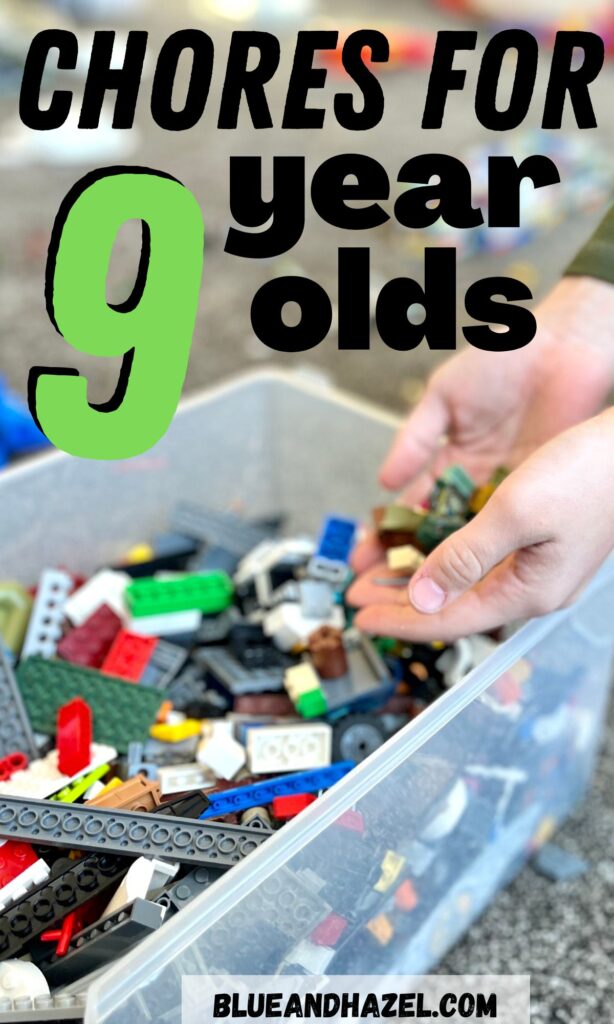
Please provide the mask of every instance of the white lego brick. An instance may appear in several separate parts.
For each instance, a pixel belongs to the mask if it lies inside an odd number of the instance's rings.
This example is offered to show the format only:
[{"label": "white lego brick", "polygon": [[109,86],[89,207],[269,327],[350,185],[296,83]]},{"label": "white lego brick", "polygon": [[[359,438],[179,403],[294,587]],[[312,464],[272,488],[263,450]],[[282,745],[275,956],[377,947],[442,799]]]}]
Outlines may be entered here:
[{"label": "white lego brick", "polygon": [[286,958],[286,963],[304,968],[305,972],[310,975],[324,975],[336,951],[332,948],[313,943],[307,939],[298,943],[289,953]]},{"label": "white lego brick", "polygon": [[161,794],[164,796],[204,789],[214,786],[216,782],[215,776],[203,766],[196,763],[186,763],[159,767],[158,772],[158,778],[161,788]]},{"label": "white lego brick", "polygon": [[50,867],[40,858],[0,889],[0,913],[3,913],[12,902],[23,897],[32,889],[46,881],[50,874]]},{"label": "white lego brick", "polygon": [[128,629],[145,636],[167,636],[189,634],[197,631],[202,621],[202,612],[195,610],[189,610],[142,617],[133,617],[128,620]]},{"label": "white lego brick", "polygon": [[22,659],[37,655],[48,658],[55,656],[58,643],[62,636],[66,604],[74,586],[74,581],[68,573],[57,569],[46,569],[41,574],[21,654]]},{"label": "white lego brick", "polygon": [[[43,973],[35,964],[24,960],[14,959],[4,961],[0,966],[0,997],[12,999],[14,1004],[16,1000],[28,999],[28,1008],[32,1005],[32,1001],[38,997],[50,995],[50,989]],[[20,1015],[18,1011],[15,1015],[18,1019]]]},{"label": "white lego brick", "polygon": [[425,560],[425,556],[416,548],[412,545],[404,545],[389,549],[387,552],[387,560],[388,568],[392,570],[400,570],[415,573],[421,567]]},{"label": "white lego brick", "polygon": [[311,662],[305,661],[290,667],[285,671],[284,678],[284,686],[292,701],[296,703],[300,696],[319,688],[320,684],[320,680],[319,676]]},{"label": "white lego brick", "polygon": [[132,581],[126,573],[106,569],[100,571],[90,578],[87,582],[68,598],[65,605],[65,614],[75,626],[81,626],[103,603],[111,608],[125,624],[128,617],[128,612],[124,597],[126,588]]},{"label": "white lego brick", "polygon": [[197,761],[214,773],[216,777],[231,780],[246,763],[246,749],[230,735],[218,732],[210,739],[201,740],[197,753]]},{"label": "white lego brick", "polygon": [[328,626],[339,629],[343,629],[345,625],[345,617],[343,609],[339,606],[334,606],[328,616],[319,619],[306,617],[300,605],[292,603],[284,603],[271,610],[264,618],[263,627],[265,634],[273,639],[276,645],[283,651],[289,651],[298,644],[305,644],[312,633],[323,626]]},{"label": "white lego brick", "polygon": [[298,537],[279,540],[264,540],[248,553],[240,562],[234,577],[235,583],[239,585],[247,583],[255,579],[259,574],[268,573],[279,563],[285,561],[301,564],[309,559],[315,550],[315,544],[313,539]]},{"label": "white lego brick", "polygon": [[299,596],[302,613],[308,619],[327,619],[333,612],[333,592],[329,583],[322,580],[306,579],[299,582]]},{"label": "white lego brick", "polygon": [[0,783],[0,795],[5,795],[37,799],[45,799],[100,766],[111,762],[117,758],[117,751],[110,746],[92,743],[90,748],[91,758],[90,763],[82,770],[70,777],[59,772],[58,765],[58,749],[51,750],[44,758],[30,762],[28,768],[14,773],[10,780]]},{"label": "white lego brick", "polygon": [[453,643],[451,647],[442,654],[436,663],[436,667],[443,673],[445,686],[451,687],[456,685],[471,671],[491,654],[499,646],[496,642],[488,637],[478,634],[465,638],[461,638]]},{"label": "white lego brick", "polygon": [[310,723],[293,725],[278,725],[255,727],[248,730],[247,747],[247,761],[249,770],[257,774],[289,772],[300,771],[329,766],[331,762],[332,742],[332,727],[326,723]]},{"label": "white lego brick", "polygon": [[117,912],[138,898],[149,899],[155,897],[164,886],[175,877],[179,868],[179,863],[169,863],[140,856],[131,866],[103,912],[101,918],[109,916]]}]

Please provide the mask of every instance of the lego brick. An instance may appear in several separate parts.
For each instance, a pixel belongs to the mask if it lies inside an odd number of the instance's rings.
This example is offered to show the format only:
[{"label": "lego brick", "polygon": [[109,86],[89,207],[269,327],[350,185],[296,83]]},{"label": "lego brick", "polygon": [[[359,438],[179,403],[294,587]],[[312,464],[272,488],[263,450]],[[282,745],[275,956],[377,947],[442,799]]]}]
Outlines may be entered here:
[{"label": "lego brick", "polygon": [[167,908],[167,913],[174,913],[180,910],[213,884],[224,872],[218,869],[210,867],[197,867],[182,878],[165,889],[155,902]]},{"label": "lego brick", "polygon": [[151,656],[140,679],[140,685],[159,690],[165,690],[176,678],[183,668],[188,657],[187,653],[182,647],[160,639],[155,646]]},{"label": "lego brick", "polygon": [[531,862],[532,866],[538,873],[555,882],[565,882],[573,880],[587,873],[589,866],[587,861],[553,843],[546,843],[538,852]]},{"label": "lego brick", "polygon": [[331,913],[324,920],[319,923],[309,937],[311,942],[315,944],[332,948],[336,946],[348,925],[348,920],[339,914]]},{"label": "lego brick", "polygon": [[178,637],[188,637],[195,642],[197,633],[201,625],[202,619],[202,613],[197,610],[182,611],[138,617],[131,617],[127,624],[129,630],[143,636],[161,638],[169,637],[176,643]]},{"label": "lego brick", "polygon": [[188,818],[198,818],[209,805],[209,801],[203,792],[198,791],[191,794],[183,794],[173,799],[162,802],[156,809],[156,813],[160,816],[170,816]]},{"label": "lego brick", "polygon": [[153,739],[166,743],[174,744],[182,742],[187,739],[201,735],[202,724],[199,719],[186,719],[179,721],[174,721],[157,724],[151,727],[150,734]]},{"label": "lego brick", "polygon": [[244,622],[238,622],[231,627],[228,638],[228,645],[232,653],[246,669],[265,669],[277,667],[286,667],[292,663],[292,658],[280,651],[272,645],[269,638],[265,636],[262,626],[258,623]]},{"label": "lego brick", "polygon": [[243,585],[254,581],[258,576],[271,573],[280,563],[297,568],[305,565],[315,550],[315,542],[310,538],[298,538],[271,539],[265,540],[248,551],[241,561],[234,575],[236,585]]},{"label": "lego brick", "polygon": [[255,774],[275,774],[287,771],[299,771],[330,766],[332,743],[332,727],[326,723],[299,724],[258,726],[248,729],[247,750],[248,769]]},{"label": "lego brick", "polygon": [[110,770],[110,764],[103,764],[75,780],[50,797],[50,799],[66,803],[74,803],[88,792],[92,786],[105,776]]},{"label": "lego brick", "polygon": [[138,898],[132,905],[85,929],[73,937],[67,954],[62,957],[53,957],[40,961],[40,966],[49,983],[55,986],[67,983],[119,958],[133,946],[157,929],[163,922],[166,910],[164,906]]},{"label": "lego brick", "polygon": [[0,888],[5,886],[29,867],[36,862],[37,857],[30,844],[7,841],[0,842]]},{"label": "lego brick", "polygon": [[0,586],[0,637],[3,643],[15,656],[20,653],[25,637],[33,603],[32,598],[26,589],[19,583],[11,581],[1,581]]},{"label": "lego brick", "polygon": [[358,523],[353,520],[336,517],[328,517],[324,522],[315,552],[309,564],[308,571],[311,576],[329,581],[334,584],[342,584],[347,575],[349,559],[354,543]]},{"label": "lego brick", "polygon": [[425,556],[416,548],[412,545],[404,545],[397,547],[389,548],[387,552],[387,560],[388,568],[394,571],[405,571],[413,574],[421,567],[425,560]]},{"label": "lego brick", "polygon": [[61,773],[72,776],[84,771],[90,763],[91,757],[92,727],[92,716],[90,708],[82,698],[78,697],[59,708],[57,718],[56,744],[58,753],[58,768]]},{"label": "lego brick", "polygon": [[82,1022],[84,1018],[86,999],[86,993],[74,994],[67,994],[63,992],[55,995],[43,995],[25,999],[21,998],[14,1001],[6,996],[0,1000],[0,1024],[66,1024],[71,1021]]},{"label": "lego brick", "polygon": [[126,630],[121,630],[117,635],[101,667],[101,671],[105,674],[117,677],[132,682],[139,682],[147,666],[158,643],[158,638],[140,635]]},{"label": "lego brick", "polygon": [[62,662],[50,661],[37,657],[22,662],[18,669],[19,687],[34,729],[51,736],[55,731],[55,717],[58,709],[70,699],[80,696],[86,701],[92,710],[94,725],[94,740],[114,745],[120,753],[126,752],[130,741],[146,738],[163,698],[162,693],[131,685],[122,680],[103,675],[99,672]]},{"label": "lego brick", "polygon": [[207,794],[211,806],[201,815],[201,820],[243,810],[251,807],[269,804],[278,796],[298,794],[308,792],[315,792],[329,788],[342,778],[355,766],[353,762],[340,762],[326,768],[292,774],[216,793]]},{"label": "lego brick", "polygon": [[137,899],[152,899],[159,894],[162,889],[173,881],[179,869],[179,865],[144,857],[140,857],[132,863],[113,896],[102,912],[99,917],[104,918],[117,912]]},{"label": "lego brick", "polygon": [[29,761],[27,756],[21,752],[15,751],[0,759],[0,781],[4,782],[9,780],[16,772],[25,770],[28,766]]},{"label": "lego brick", "polygon": [[246,763],[246,749],[231,736],[228,732],[218,729],[210,739],[204,739],[199,747],[197,754],[197,761],[219,778],[231,780]]},{"label": "lego brick", "polygon": [[295,817],[304,810],[317,799],[313,794],[303,793],[292,795],[278,796],[273,799],[273,816],[278,820],[289,820]]},{"label": "lego brick", "polygon": [[335,596],[330,584],[324,580],[306,578],[298,583],[298,598],[304,616],[309,619],[321,619],[325,620],[330,616]]},{"label": "lego brick", "polygon": [[[7,908],[17,900],[22,899],[27,893],[36,888],[46,881],[50,873],[50,869],[44,860],[35,857],[34,861],[12,879],[5,884],[0,891],[0,913],[4,913]],[[12,844],[23,846],[30,844]]]},{"label": "lego brick", "polygon": [[113,568],[127,573],[132,579],[151,576],[160,571],[179,571],[184,569],[189,559],[197,554],[199,546],[194,540],[178,533],[164,533],[153,538],[151,545],[142,545],[128,552],[125,562]]},{"label": "lego brick", "polygon": [[336,679],[348,673],[348,661],[345,650],[342,631],[325,626],[317,630],[308,637],[308,649],[311,661],[321,679]]},{"label": "lego brick", "polygon": [[219,545],[214,546],[208,546],[196,556],[190,560],[188,567],[189,571],[199,573],[213,571],[221,571],[230,576],[233,576],[239,564],[240,559],[238,555]]},{"label": "lego brick", "polygon": [[277,718],[294,716],[294,707],[289,697],[285,694],[250,694],[236,698],[234,705],[235,714],[242,714],[252,716],[269,716]]},{"label": "lego brick", "polygon": [[44,799],[52,794],[56,794],[80,780],[84,774],[88,776],[96,769],[103,766],[106,773],[110,761],[114,760],[117,755],[115,748],[106,745],[92,744],[91,751],[91,759],[84,772],[80,772],[71,777],[60,772],[58,766],[58,750],[52,750],[43,758],[32,761],[26,770],[15,772],[9,781],[0,783],[0,794]]},{"label": "lego brick", "polygon": [[65,616],[65,604],[74,587],[74,581],[68,573],[58,569],[48,569],[43,571],[40,578],[21,653],[22,658],[38,655],[45,657],[55,656],[58,642],[62,636],[62,628]]},{"label": "lego brick", "polygon": [[5,909],[0,920],[0,960],[8,959],[30,944],[32,940],[76,909],[103,892],[110,886],[119,882],[129,867],[129,862],[126,858],[98,852],[79,860],[63,859],[55,863],[51,877],[43,878],[35,888],[27,892]]},{"label": "lego brick", "polygon": [[0,964],[0,999],[9,996],[13,1001],[25,998],[33,998],[37,996],[49,995],[49,986],[42,972],[34,963],[15,959]]},{"label": "lego brick", "polygon": [[160,802],[160,787],[157,782],[148,780],[142,775],[138,775],[87,802],[89,806],[102,807],[120,810],[140,811],[149,813],[153,812]]},{"label": "lego brick", "polygon": [[121,620],[125,621],[127,612],[124,597],[125,590],[131,579],[124,573],[106,569],[98,572],[68,598],[65,604],[65,614],[74,626],[81,626],[102,604],[106,604]]},{"label": "lego brick", "polygon": [[203,789],[215,785],[215,777],[205,767],[198,764],[188,763],[159,767],[158,774],[161,790],[163,796]]},{"label": "lego brick", "polygon": [[201,648],[194,653],[193,658],[215,679],[220,683],[234,696],[241,696],[247,694],[283,690],[284,682],[284,668],[247,669],[236,659],[230,651],[223,647],[212,646],[207,648]]},{"label": "lego brick", "polygon": [[37,757],[37,750],[31,725],[13,672],[3,651],[0,647],[0,756],[4,756],[17,750],[25,752],[31,757]]},{"label": "lego brick", "polygon": [[230,512],[221,512],[209,509],[204,509],[192,503],[180,502],[174,510],[171,519],[171,528],[185,535],[196,539],[211,546],[221,547],[239,556],[243,557],[264,540],[270,538],[272,531],[268,526],[246,521]]},{"label": "lego brick", "polygon": [[219,644],[226,641],[230,633],[232,626],[241,619],[240,611],[232,605],[230,608],[218,615],[204,617],[199,627],[195,641],[197,645]]},{"label": "lego brick", "polygon": [[110,853],[128,856],[154,855],[188,864],[209,864],[230,867],[262,843],[270,834],[239,826],[225,826],[213,823],[204,826],[201,820],[185,819],[162,820],[157,814],[120,811],[81,805],[64,805],[52,802],[1,797],[0,802],[0,837],[71,849],[99,851],[103,848]]},{"label": "lego brick", "polygon": [[74,664],[92,668],[100,668],[122,625],[122,621],[116,613],[106,604],[102,604],[84,623],[68,632],[59,642],[57,646],[57,656]]},{"label": "lego brick", "polygon": [[147,578],[134,581],[126,590],[126,598],[133,618],[195,610],[208,614],[219,614],[231,605],[234,588],[231,579],[223,572],[212,572],[203,574],[189,574],[176,578],[167,579]]},{"label": "lego brick", "polygon": [[330,615],[323,619],[306,618],[300,604],[285,602],[268,612],[264,619],[263,626],[265,634],[273,639],[274,643],[283,651],[289,651],[297,645],[306,643],[309,637],[315,630],[325,626],[343,630],[345,624],[345,614],[343,608],[337,605],[333,606]]}]

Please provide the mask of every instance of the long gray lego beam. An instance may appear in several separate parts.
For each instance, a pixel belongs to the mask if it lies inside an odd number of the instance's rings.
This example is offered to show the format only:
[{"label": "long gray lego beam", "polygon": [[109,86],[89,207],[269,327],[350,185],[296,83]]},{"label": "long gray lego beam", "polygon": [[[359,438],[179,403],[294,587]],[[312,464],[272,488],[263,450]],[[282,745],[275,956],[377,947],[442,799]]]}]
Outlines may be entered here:
[{"label": "long gray lego beam", "polygon": [[194,865],[231,867],[264,842],[272,832],[219,823],[205,823],[199,819],[171,818],[155,814],[114,810],[81,805],[62,805],[57,802],[4,797],[0,801],[0,838],[31,842],[36,844],[130,856],[152,856]]}]

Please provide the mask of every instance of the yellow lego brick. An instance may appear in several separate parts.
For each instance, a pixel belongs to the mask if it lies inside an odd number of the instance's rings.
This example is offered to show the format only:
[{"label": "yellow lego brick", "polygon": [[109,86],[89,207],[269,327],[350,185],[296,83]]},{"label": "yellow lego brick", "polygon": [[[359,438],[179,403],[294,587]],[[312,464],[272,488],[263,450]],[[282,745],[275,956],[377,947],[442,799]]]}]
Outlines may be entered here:
[{"label": "yellow lego brick", "polygon": [[425,561],[425,556],[412,545],[405,545],[388,549],[387,554],[387,560],[388,568],[392,570],[400,570],[412,573],[416,573]]},{"label": "yellow lego brick", "polygon": [[123,785],[122,780],[118,777],[114,777],[110,782],[106,784],[102,790],[97,794],[98,797],[102,797],[115,789]]},{"label": "yellow lego brick", "polygon": [[126,564],[137,564],[152,561],[155,557],[155,551],[151,546],[145,543],[143,543],[133,547],[128,552],[125,559]]},{"label": "yellow lego brick", "polygon": [[396,881],[405,863],[405,858],[391,850],[388,850],[385,855],[381,863],[382,873],[378,881],[374,887],[374,891],[381,893],[386,892]]},{"label": "yellow lego brick", "polygon": [[189,738],[200,735],[201,731],[201,720],[187,719],[179,724],[168,724],[162,723],[154,725],[150,729],[150,733],[151,737],[162,742],[173,743],[177,743]]}]

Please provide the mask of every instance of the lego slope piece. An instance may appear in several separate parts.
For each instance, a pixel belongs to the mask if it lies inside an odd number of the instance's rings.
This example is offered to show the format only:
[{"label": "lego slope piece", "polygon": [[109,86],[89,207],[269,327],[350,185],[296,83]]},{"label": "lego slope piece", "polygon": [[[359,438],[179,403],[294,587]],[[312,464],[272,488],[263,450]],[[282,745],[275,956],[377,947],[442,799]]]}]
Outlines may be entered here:
[{"label": "lego slope piece", "polygon": [[68,573],[57,569],[47,569],[41,574],[21,653],[22,659],[36,655],[51,657],[55,655],[58,642],[62,636],[62,627],[65,616],[65,603],[74,587],[73,579]]},{"label": "lego slope piece", "polygon": [[0,802],[0,838],[8,838],[71,849],[100,851],[131,856],[147,855],[177,861],[181,863],[231,867],[267,839],[271,832],[211,823],[205,825],[198,819],[166,818],[158,815],[111,810],[83,805],[64,805],[53,802],[1,797]]},{"label": "lego slope piece", "polygon": [[39,858],[32,863],[23,871],[9,882],[4,885],[0,891],[0,913],[4,913],[15,901],[20,900],[28,893],[42,884],[47,880],[50,874],[50,869],[44,860]]},{"label": "lego slope piece", "polygon": [[166,908],[162,905],[138,898],[131,906],[121,910],[112,916],[85,929],[73,937],[66,955],[41,961],[42,970],[48,981],[55,986],[68,983],[120,957],[130,948],[160,926],[164,919]]},{"label": "lego slope piece", "polygon": [[121,620],[125,622],[127,612],[124,600],[125,589],[130,582],[130,577],[124,573],[105,569],[92,576],[87,582],[68,598],[65,605],[65,614],[74,626],[81,626],[103,604],[107,605]]},{"label": "lego slope piece", "polygon": [[136,580],[126,589],[126,598],[133,618],[137,618],[163,614],[197,610],[205,614],[216,614],[225,610],[231,605],[234,589],[232,582],[225,572],[213,571],[208,573],[183,575],[178,578],[165,579],[147,578]]},{"label": "lego slope piece", "polygon": [[16,751],[26,752],[30,757],[36,757],[37,750],[30,722],[15,677],[3,651],[0,646],[0,757]]},{"label": "lego slope piece", "polygon": [[26,843],[18,843],[4,840],[0,845],[0,888],[5,886],[29,867],[36,862],[37,857],[31,846]]},{"label": "lego slope piece", "polygon": [[179,869],[179,864],[171,864],[151,858],[142,857],[133,862],[114,895],[99,917],[104,918],[119,911],[138,898],[147,899],[158,895],[161,889],[173,880]]},{"label": "lego slope piece", "polygon": [[332,742],[332,727],[326,723],[312,723],[308,725],[275,725],[249,728],[247,746],[248,767],[254,774],[269,774],[287,771],[299,771],[330,766]]},{"label": "lego slope piece", "polygon": [[165,693],[136,686],[92,670],[57,661],[50,661],[37,657],[22,662],[18,669],[19,687],[33,727],[36,731],[50,735],[55,735],[55,717],[60,707],[71,699],[82,697],[92,709],[94,726],[94,740],[112,745],[121,753],[125,753],[131,741],[147,738]]}]

